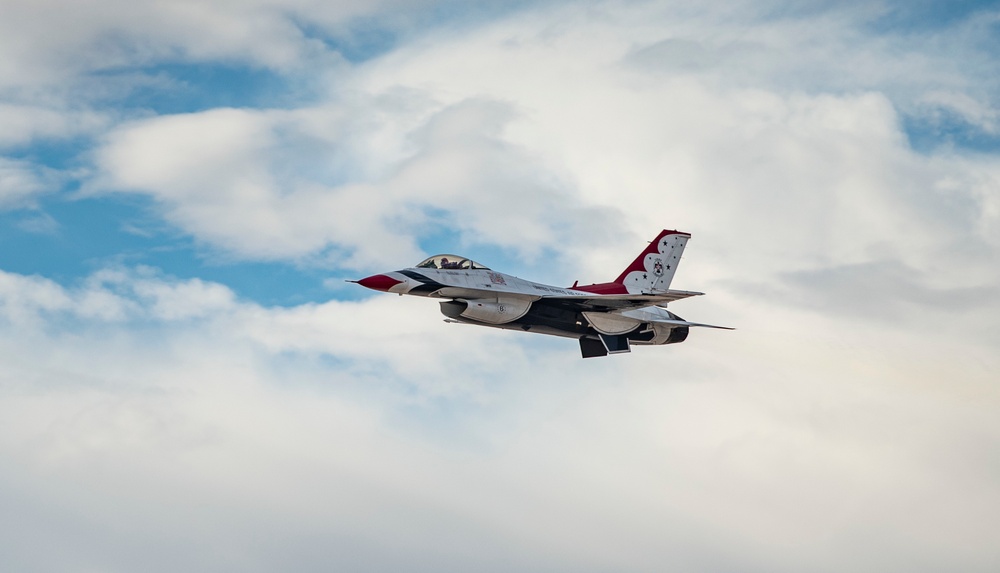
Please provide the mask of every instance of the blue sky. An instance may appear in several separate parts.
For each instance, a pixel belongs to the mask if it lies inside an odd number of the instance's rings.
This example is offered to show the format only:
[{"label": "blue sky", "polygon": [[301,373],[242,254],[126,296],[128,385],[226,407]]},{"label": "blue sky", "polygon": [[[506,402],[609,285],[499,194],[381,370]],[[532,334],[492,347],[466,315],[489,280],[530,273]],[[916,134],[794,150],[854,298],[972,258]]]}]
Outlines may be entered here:
[{"label": "blue sky", "polygon": [[[367,3],[272,0],[245,2],[14,2],[0,23],[0,504],[0,570],[277,570],[401,570],[420,562],[433,570],[658,571],[668,562],[690,571],[995,571],[1000,437],[997,346],[1000,338],[1000,151],[999,10],[990,2],[520,2],[510,4],[387,0]],[[410,265],[436,252],[459,252],[501,271],[553,284],[610,280],[664,227],[693,233],[673,286],[709,294],[670,305],[688,320],[738,326],[734,332],[694,332],[685,343],[582,362],[574,341],[443,323],[435,302],[372,293],[343,280]]]}]

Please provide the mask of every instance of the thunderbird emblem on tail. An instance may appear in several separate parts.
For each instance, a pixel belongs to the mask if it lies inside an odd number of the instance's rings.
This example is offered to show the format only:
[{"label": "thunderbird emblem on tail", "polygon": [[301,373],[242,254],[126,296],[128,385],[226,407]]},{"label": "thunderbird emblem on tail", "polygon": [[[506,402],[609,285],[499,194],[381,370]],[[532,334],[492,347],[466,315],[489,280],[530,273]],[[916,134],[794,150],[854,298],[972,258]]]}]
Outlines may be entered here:
[{"label": "thunderbird emblem on tail", "polygon": [[665,229],[613,282],[563,288],[536,283],[494,271],[466,258],[453,255],[438,255],[427,259],[414,267],[372,276],[354,282],[375,290],[437,298],[447,321],[518,330],[579,339],[583,358],[630,352],[632,345],[660,345],[682,342],[688,337],[689,327],[730,328],[687,321],[666,309],[667,303],[704,293],[668,289],[690,234]]}]

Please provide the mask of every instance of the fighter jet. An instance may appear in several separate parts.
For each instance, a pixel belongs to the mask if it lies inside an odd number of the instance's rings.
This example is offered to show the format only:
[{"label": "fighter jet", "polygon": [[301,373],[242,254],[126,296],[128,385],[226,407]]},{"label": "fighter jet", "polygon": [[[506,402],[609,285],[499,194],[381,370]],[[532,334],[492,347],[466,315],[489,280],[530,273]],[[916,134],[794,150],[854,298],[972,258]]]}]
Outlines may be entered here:
[{"label": "fighter jet", "polygon": [[630,352],[632,345],[662,345],[683,342],[688,336],[690,327],[730,328],[686,321],[666,308],[668,303],[704,293],[669,289],[690,234],[672,230],[663,230],[613,282],[579,286],[578,281],[566,288],[536,283],[495,271],[465,257],[447,254],[433,256],[410,268],[370,276],[354,282],[373,290],[439,299],[441,310],[447,321],[523,331],[578,339],[583,358]]}]

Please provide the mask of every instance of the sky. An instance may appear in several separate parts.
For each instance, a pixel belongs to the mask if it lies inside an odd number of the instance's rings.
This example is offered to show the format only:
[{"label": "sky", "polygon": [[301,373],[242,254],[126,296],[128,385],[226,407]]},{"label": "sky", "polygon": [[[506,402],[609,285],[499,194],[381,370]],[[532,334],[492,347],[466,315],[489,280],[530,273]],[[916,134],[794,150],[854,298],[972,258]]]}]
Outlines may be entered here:
[{"label": "sky", "polygon": [[[21,572],[240,571],[879,571],[997,571],[1000,565],[1000,98],[1000,7],[976,1],[620,1],[290,0],[0,0],[0,570]],[[672,287],[708,293],[669,305],[687,320],[735,326],[735,331],[695,330],[683,344],[638,348],[629,354],[582,361],[576,341],[445,323],[434,301],[374,293],[343,281],[408,266],[439,252],[458,252],[500,271],[558,286],[611,280],[665,227],[693,234]]]}]

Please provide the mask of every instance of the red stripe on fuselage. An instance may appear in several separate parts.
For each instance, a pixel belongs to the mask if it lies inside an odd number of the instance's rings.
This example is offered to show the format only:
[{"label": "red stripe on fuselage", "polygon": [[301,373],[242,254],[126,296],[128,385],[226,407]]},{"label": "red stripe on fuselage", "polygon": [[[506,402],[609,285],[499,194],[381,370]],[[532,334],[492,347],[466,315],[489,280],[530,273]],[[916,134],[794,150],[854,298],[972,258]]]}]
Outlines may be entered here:
[{"label": "red stripe on fuselage", "polygon": [[619,283],[602,283],[589,285],[573,287],[573,290],[582,291],[601,295],[624,294],[628,294],[628,292],[624,285]]}]

